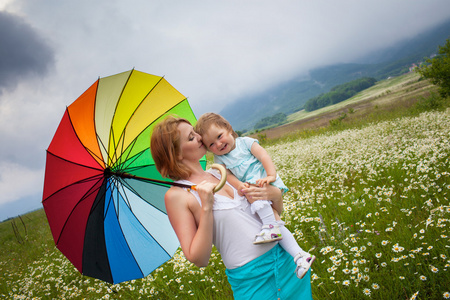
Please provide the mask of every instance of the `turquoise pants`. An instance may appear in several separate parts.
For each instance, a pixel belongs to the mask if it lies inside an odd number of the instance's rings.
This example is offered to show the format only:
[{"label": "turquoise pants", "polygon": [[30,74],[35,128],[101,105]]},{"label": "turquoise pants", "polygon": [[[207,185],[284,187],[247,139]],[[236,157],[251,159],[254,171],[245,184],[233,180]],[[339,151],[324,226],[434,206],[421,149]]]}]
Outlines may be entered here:
[{"label": "turquoise pants", "polygon": [[303,299],[308,300],[312,299],[311,288],[311,273],[310,269],[303,279],[300,280],[295,273],[296,266],[291,256],[277,244],[271,250],[243,266],[231,270],[227,269],[226,272],[228,279],[233,291],[233,295],[236,300],[241,299],[248,299],[267,300],[278,299],[282,300]]}]

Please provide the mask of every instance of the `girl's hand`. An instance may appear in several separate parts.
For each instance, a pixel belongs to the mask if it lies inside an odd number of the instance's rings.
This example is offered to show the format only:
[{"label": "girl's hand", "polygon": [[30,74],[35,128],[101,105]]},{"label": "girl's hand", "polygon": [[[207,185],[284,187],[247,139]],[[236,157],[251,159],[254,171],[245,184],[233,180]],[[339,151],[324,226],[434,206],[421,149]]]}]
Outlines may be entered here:
[{"label": "girl's hand", "polygon": [[195,187],[200,197],[202,204],[202,209],[205,210],[212,210],[212,209],[214,202],[214,193],[213,191],[217,183],[213,183],[208,181],[203,181]]},{"label": "girl's hand", "polygon": [[270,175],[268,176],[267,177],[256,180],[256,185],[260,187],[262,187],[275,181],[277,177]]},{"label": "girl's hand", "polygon": [[244,189],[246,189],[250,187],[250,184],[242,182],[237,186],[238,195],[239,194],[240,196],[244,196],[244,193],[241,191]]}]

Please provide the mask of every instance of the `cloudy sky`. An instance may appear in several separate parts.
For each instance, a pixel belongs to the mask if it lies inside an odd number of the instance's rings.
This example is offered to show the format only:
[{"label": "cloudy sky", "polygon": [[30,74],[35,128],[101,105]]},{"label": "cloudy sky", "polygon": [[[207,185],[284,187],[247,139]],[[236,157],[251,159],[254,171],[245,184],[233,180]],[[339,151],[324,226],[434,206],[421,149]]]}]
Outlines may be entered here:
[{"label": "cloudy sky", "polygon": [[338,62],[350,62],[370,51],[388,46],[400,40],[410,38],[450,18],[450,2],[446,0],[375,0],[303,1],[231,0],[227,1],[117,0],[0,0],[0,220],[40,208],[42,193],[46,150],[66,107],[88,88],[98,78],[134,69],[164,77],[188,98],[197,116],[207,111],[218,112],[229,103],[240,97],[261,91],[281,82],[306,73],[312,68]]}]

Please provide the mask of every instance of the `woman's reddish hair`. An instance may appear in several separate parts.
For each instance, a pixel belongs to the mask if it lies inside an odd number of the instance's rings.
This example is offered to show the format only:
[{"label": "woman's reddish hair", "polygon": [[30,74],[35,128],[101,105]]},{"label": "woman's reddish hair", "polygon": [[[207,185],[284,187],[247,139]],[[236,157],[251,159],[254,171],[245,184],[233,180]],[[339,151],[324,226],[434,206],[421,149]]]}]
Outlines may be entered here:
[{"label": "woman's reddish hair", "polygon": [[150,147],[152,156],[157,169],[162,176],[174,180],[186,179],[191,175],[191,171],[177,158],[180,156],[180,133],[178,129],[178,125],[183,122],[192,125],[187,119],[171,116],[169,116],[154,127],[151,137]]}]

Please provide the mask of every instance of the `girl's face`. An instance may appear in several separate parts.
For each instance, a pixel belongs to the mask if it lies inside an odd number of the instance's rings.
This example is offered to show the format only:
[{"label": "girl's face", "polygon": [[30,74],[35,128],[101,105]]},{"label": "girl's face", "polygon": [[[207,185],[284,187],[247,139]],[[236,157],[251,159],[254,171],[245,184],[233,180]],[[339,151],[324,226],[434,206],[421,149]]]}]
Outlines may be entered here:
[{"label": "girl's face", "polygon": [[190,124],[182,122],[178,125],[178,129],[180,133],[180,155],[179,159],[196,160],[198,161],[201,158],[206,154],[206,149],[202,142],[201,136],[195,132]]},{"label": "girl's face", "polygon": [[223,155],[228,153],[235,148],[235,139],[230,131],[224,128],[217,127],[216,125],[212,125],[205,133],[202,138],[203,142],[209,151],[210,151],[216,155]]}]

